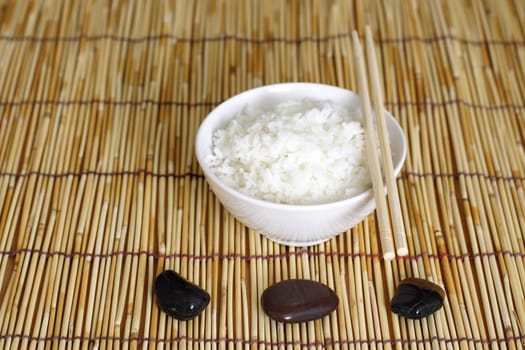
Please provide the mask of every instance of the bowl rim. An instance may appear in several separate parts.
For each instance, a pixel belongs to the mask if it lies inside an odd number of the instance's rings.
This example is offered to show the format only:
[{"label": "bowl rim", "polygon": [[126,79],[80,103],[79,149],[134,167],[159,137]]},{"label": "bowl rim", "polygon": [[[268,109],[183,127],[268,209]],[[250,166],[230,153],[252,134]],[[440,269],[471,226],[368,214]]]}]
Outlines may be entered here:
[{"label": "bowl rim", "polygon": [[[337,86],[320,83],[302,82],[284,82],[259,86],[251,89],[245,90],[226,99],[211,110],[202,121],[199,126],[195,139],[195,155],[200,167],[206,178],[213,180],[210,186],[215,184],[232,196],[238,197],[244,201],[259,206],[276,210],[297,211],[327,210],[349,205],[353,202],[359,202],[372,195],[373,189],[369,188],[351,197],[329,202],[309,204],[294,204],[274,202],[257,198],[246,194],[226,184],[210,169],[205,160],[201,156],[199,142],[202,138],[204,129],[228,104],[232,104],[238,99],[246,95],[253,94],[261,90],[265,90],[286,91],[285,88],[290,88],[294,86],[300,86],[304,88],[321,87],[355,95],[358,95],[354,91]],[[406,136],[398,121],[389,111],[385,109],[385,114],[393,123],[398,132],[401,137],[402,150],[398,164],[394,164],[394,173],[397,178],[406,160],[408,144]]]}]

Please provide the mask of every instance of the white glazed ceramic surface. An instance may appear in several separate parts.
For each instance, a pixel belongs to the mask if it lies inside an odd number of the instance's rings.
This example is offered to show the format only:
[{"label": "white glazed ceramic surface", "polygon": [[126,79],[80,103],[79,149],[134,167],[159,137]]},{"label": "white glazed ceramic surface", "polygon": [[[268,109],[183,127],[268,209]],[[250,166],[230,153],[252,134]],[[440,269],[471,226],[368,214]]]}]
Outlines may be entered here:
[{"label": "white glazed ceramic surface", "polygon": [[[330,100],[345,106],[351,110],[358,110],[360,105],[358,95],[348,90],[333,86],[310,83],[284,83],[264,86],[243,92],[227,100],[212,110],[202,123],[196,137],[196,156],[211,189],[225,208],[244,224],[279,243],[296,246],[307,246],[324,242],[332,237],[353,227],[369,215],[375,208],[372,188],[352,198],[326,204],[310,205],[292,205],[275,203],[261,200],[248,196],[224,184],[210,169],[204,160],[212,151],[212,135],[214,131],[225,126],[228,121],[237,114],[247,105],[259,107],[269,107],[286,100],[308,98],[323,100]],[[389,134],[395,174],[398,175],[405,160],[407,149],[406,138],[400,126],[390,113],[386,112],[387,127]]]}]

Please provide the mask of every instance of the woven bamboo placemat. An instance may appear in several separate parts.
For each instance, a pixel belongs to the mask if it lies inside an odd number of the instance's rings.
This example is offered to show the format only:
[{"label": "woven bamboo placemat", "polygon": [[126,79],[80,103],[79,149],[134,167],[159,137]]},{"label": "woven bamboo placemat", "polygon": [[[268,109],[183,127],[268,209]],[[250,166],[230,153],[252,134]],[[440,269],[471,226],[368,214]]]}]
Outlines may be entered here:
[{"label": "woven bamboo placemat", "polygon": [[[522,0],[430,1],[113,1],[0,1],[0,348],[204,348],[323,348],[348,349],[431,348],[523,348],[525,341],[525,196],[522,185],[525,179],[525,4]],[[388,109],[396,116],[409,138],[409,154],[398,183],[411,254],[386,262],[382,258],[373,214],[353,229],[323,244],[306,248],[291,248],[274,243],[241,225],[222,208],[207,186],[193,154],[193,141],[200,122],[214,106],[237,92],[263,84],[286,81],[320,82],[357,90],[352,58],[351,31],[356,28],[362,35],[365,24],[373,28]],[[332,288],[340,298],[338,310],[321,320],[287,326],[270,321],[261,309],[259,299],[264,288],[289,277],[319,280]],[[177,322],[159,311],[152,291],[154,276],[168,267],[211,293],[211,304],[193,321]],[[398,282],[405,277],[423,277],[446,288],[445,307],[426,319],[413,322],[390,313],[389,301]]]}]

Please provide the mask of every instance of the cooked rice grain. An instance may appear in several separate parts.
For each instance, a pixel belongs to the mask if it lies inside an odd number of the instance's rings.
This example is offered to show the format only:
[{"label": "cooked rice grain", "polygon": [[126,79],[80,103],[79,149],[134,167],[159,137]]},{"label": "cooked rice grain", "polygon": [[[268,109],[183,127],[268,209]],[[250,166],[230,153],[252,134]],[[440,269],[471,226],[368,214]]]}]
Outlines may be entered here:
[{"label": "cooked rice grain", "polygon": [[366,164],[364,131],[358,114],[332,102],[305,99],[281,103],[268,110],[259,110],[247,107],[223,128],[216,131],[213,136],[213,150],[208,159],[211,168],[218,177],[230,186],[250,196],[273,202],[291,204],[320,204],[344,199],[370,188],[371,184]]}]

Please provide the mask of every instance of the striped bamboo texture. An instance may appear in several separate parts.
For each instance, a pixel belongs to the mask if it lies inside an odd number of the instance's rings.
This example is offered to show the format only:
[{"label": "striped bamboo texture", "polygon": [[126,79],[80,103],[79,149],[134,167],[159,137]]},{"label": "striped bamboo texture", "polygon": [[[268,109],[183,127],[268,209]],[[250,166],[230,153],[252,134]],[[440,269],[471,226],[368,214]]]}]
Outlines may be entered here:
[{"label": "striped bamboo texture", "polygon": [[[349,0],[229,1],[125,1],[30,1],[0,0],[0,349],[312,349],[519,349],[525,346],[525,5],[522,0],[380,1]],[[241,225],[224,210],[208,188],[194,156],[193,140],[200,122],[214,106],[237,92],[264,84],[287,81],[320,82],[357,90],[351,32],[356,28],[362,36],[368,24],[374,33],[386,106],[399,120],[409,139],[409,157],[398,181],[410,255],[384,262],[373,215],[354,228],[319,246],[295,249],[273,243]],[[319,280],[334,289],[341,299],[337,311],[320,320],[287,326],[270,321],[261,310],[259,299],[264,288],[289,277]],[[155,276],[168,267],[211,293],[211,304],[193,321],[177,322],[158,311],[152,289]],[[388,304],[398,282],[405,277],[423,277],[446,288],[445,308],[422,321],[410,321],[390,313]]]}]

